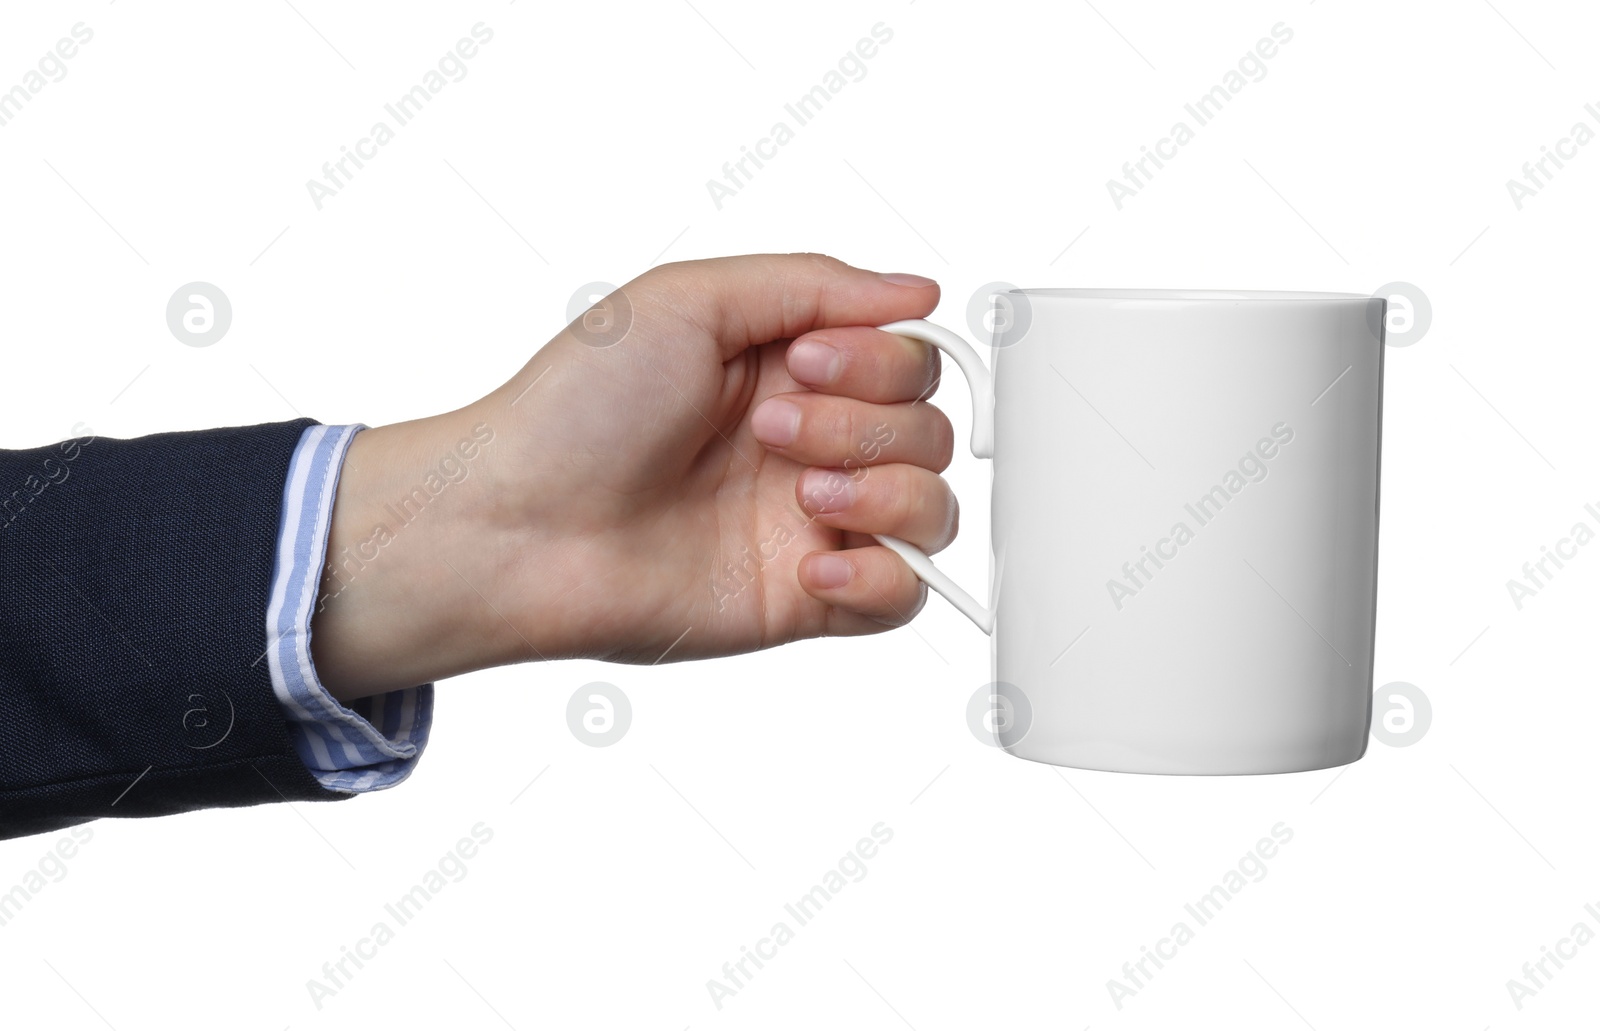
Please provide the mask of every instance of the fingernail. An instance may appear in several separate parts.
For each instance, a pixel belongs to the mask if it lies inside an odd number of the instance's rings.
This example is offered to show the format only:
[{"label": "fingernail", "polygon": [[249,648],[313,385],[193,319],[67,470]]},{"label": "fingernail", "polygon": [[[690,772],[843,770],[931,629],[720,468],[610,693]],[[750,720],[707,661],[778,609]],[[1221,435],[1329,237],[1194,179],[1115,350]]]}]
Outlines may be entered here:
[{"label": "fingernail", "polygon": [[894,285],[917,288],[923,288],[936,285],[936,281],[919,275],[904,273],[887,273],[880,274],[882,279]]},{"label": "fingernail", "polygon": [[837,513],[846,510],[855,500],[855,484],[848,476],[834,470],[810,469],[801,475],[801,493],[803,506],[809,511],[816,514]]},{"label": "fingernail", "polygon": [[764,402],[756,408],[751,417],[752,430],[759,441],[769,446],[780,447],[789,446],[797,437],[801,413],[799,407],[788,401],[774,398]]},{"label": "fingernail", "polygon": [[836,555],[823,553],[812,558],[810,565],[812,572],[810,577],[816,587],[825,588],[835,588],[843,586],[850,580],[853,570],[848,561]]},{"label": "fingernail", "polygon": [[818,340],[804,340],[790,346],[787,358],[788,369],[793,377],[800,382],[813,385],[824,385],[832,383],[837,377],[842,365],[842,356],[835,348]]}]

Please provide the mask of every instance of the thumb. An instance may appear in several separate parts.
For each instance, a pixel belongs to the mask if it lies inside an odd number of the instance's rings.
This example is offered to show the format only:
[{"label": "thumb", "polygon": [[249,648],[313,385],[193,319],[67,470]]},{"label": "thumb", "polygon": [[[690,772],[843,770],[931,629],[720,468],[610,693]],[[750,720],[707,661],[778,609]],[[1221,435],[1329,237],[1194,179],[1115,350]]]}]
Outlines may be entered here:
[{"label": "thumb", "polygon": [[923,318],[936,308],[941,293],[934,280],[903,273],[882,274],[854,267],[828,255],[803,253],[782,255],[750,255],[671,263],[651,269],[623,288],[637,302],[659,298],[684,319],[702,328],[718,342],[722,362],[750,346],[793,338],[816,329],[840,326],[874,326],[903,319]]}]

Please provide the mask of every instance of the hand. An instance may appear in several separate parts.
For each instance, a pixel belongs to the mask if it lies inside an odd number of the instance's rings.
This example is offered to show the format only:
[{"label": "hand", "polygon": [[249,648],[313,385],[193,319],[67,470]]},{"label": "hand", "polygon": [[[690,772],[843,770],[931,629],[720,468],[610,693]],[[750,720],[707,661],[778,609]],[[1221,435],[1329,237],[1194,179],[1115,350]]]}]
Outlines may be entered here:
[{"label": "hand", "polygon": [[[951,459],[954,432],[945,416],[926,401],[939,380],[937,351],[870,327],[932,312],[940,295],[935,283],[913,276],[881,276],[820,255],[743,256],[672,264],[649,270],[612,295],[627,332],[596,339],[576,322],[550,341],[505,385],[457,412],[361,432],[350,448],[336,498],[321,608],[313,622],[313,653],[323,684],[344,701],[488,666],[540,658],[577,657],[648,663],[739,653],[809,637],[880,632],[908,621],[925,602],[926,590],[899,558],[870,539],[873,532],[902,537],[933,553],[957,533],[957,504],[940,473]],[[442,488],[403,526],[395,516],[432,471]]]}]

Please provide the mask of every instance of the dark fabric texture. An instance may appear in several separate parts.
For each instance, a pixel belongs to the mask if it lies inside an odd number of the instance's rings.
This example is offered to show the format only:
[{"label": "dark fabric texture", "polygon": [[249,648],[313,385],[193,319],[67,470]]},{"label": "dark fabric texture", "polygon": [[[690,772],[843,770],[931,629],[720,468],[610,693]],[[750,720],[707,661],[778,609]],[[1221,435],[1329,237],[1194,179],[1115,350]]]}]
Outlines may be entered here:
[{"label": "dark fabric texture", "polygon": [[292,422],[115,440],[83,436],[34,450],[0,452],[0,839],[40,833],[102,817],[149,817],[212,807],[349,797],[322,789],[293,750],[280,704],[273,693],[267,660],[266,614],[288,464],[309,418]]}]

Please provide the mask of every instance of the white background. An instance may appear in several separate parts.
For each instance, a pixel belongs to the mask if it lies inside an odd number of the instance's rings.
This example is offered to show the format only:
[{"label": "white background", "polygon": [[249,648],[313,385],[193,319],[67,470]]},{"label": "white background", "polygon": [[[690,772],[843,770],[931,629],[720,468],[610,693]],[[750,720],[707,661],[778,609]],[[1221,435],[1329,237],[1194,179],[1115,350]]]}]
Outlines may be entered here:
[{"label": "white background", "polygon": [[[1504,185],[1600,101],[1592,59],[1595,12],[1552,2],[1028,3],[600,4],[482,3],[425,9],[266,0],[251,5],[8,5],[0,32],[0,89],[16,84],[80,20],[95,37],[0,133],[0,443],[17,448],[65,438],[80,419],[107,436],[295,418],[382,423],[454,408],[499,384],[565,322],[569,296],[588,281],[624,282],[656,261],[756,251],[823,250],[862,266],[937,276],[946,296],[935,318],[961,328],[969,295],[983,284],[1369,290],[1405,279],[1432,299],[1426,337],[1388,355],[1376,683],[1410,681],[1432,699],[1433,726],[1407,749],[1380,744],[1343,772],[1190,780],[1057,770],[1011,758],[974,740],[963,709],[987,675],[987,640],[937,598],[908,630],[714,662],[634,668],[575,662],[501,669],[441,684],[433,743],[412,780],[394,791],[355,800],[94,824],[92,841],[0,933],[6,1026],[126,1029],[449,1026],[703,1028],[1571,1028],[1600,1001],[1600,943],[1586,946],[1518,1011],[1505,984],[1600,906],[1594,809],[1596,545],[1518,611],[1505,584],[1597,504],[1593,258],[1600,146],[1587,146],[1519,211]],[[495,36],[430,106],[319,212],[305,187],[480,20]],[[895,834],[854,882],[719,1011],[705,987],[880,820]],[[1120,212],[1104,186],[1282,21],[1293,41]],[[1295,835],[1252,883],[1119,1010],[1107,986],[1280,820]],[[306,987],[480,820],[494,840],[319,1011]],[[705,188],[880,21],[894,39],[720,211]],[[593,679],[619,684],[633,700],[633,729],[608,749],[579,743],[563,717],[569,695]],[[235,322],[216,346],[184,347],[165,326],[167,297],[194,279],[226,290]],[[959,457],[950,474],[966,501],[963,537],[943,560],[971,588],[987,573],[986,467]],[[0,844],[0,892],[35,868],[53,836]],[[964,437],[968,404],[948,387],[942,401]]]}]

